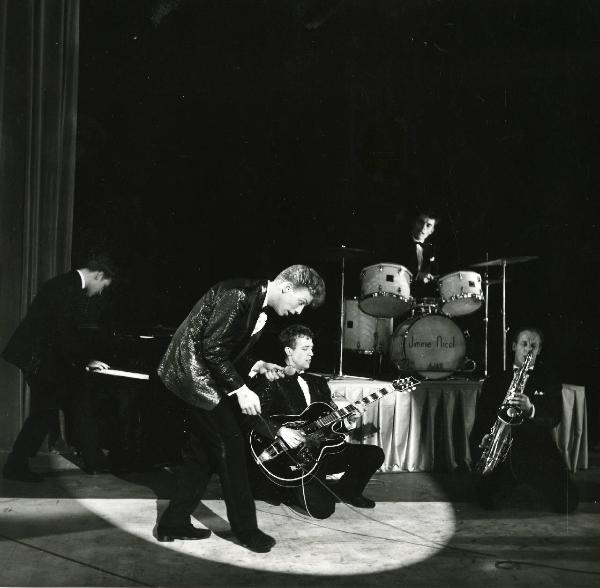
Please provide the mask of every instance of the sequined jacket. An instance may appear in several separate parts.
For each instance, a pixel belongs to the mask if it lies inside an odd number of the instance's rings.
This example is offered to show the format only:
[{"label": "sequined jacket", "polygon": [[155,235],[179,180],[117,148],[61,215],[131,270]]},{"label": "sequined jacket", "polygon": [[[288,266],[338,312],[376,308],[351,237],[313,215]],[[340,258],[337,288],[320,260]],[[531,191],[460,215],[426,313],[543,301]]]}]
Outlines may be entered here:
[{"label": "sequined jacket", "polygon": [[215,407],[224,395],[244,385],[244,380],[239,372],[247,373],[252,365],[246,354],[259,338],[260,332],[251,336],[265,299],[267,282],[236,279],[218,283],[209,289],[195,305],[177,330],[158,368],[158,374],[167,388],[188,404],[209,410]]}]

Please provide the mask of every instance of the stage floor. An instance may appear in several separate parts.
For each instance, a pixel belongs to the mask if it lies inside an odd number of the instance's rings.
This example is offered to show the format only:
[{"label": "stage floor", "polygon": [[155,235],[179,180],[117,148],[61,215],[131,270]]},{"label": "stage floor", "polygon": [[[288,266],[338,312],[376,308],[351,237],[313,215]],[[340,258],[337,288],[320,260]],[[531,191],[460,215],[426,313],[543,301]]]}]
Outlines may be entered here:
[{"label": "stage floor", "polygon": [[328,586],[459,586],[463,587],[530,586],[559,587],[599,586],[600,580],[600,455],[592,454],[591,468],[575,475],[582,499],[578,512],[567,516],[544,511],[525,494],[517,496],[517,507],[496,512],[482,511],[474,501],[471,474],[396,473],[376,475],[364,493],[379,502],[374,510],[358,510],[339,504],[335,514],[325,521],[311,520],[285,506],[257,502],[259,525],[279,541],[269,554],[254,554],[234,543],[230,536],[217,480],[213,479],[202,506],[195,513],[196,522],[215,531],[207,541],[158,543],[153,536],[158,515],[165,508],[173,480],[169,470],[139,474],[88,476],[59,455],[42,455],[35,459],[34,469],[49,471],[45,483],[34,485],[1,480],[0,555],[0,586]]}]

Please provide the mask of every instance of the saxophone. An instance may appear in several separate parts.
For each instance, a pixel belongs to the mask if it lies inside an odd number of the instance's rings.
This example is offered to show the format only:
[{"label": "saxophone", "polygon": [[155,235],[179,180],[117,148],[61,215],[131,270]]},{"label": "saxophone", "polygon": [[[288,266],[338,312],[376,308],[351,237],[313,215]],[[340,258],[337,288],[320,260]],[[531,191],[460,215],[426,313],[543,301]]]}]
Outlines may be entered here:
[{"label": "saxophone", "polygon": [[519,407],[511,405],[508,401],[518,393],[523,393],[529,375],[528,371],[532,361],[533,351],[529,351],[521,367],[516,371],[503,401],[497,412],[497,417],[489,433],[484,436],[479,446],[483,451],[475,469],[482,475],[489,474],[498,464],[505,460],[512,445],[512,426],[520,425],[524,419],[523,410]]}]

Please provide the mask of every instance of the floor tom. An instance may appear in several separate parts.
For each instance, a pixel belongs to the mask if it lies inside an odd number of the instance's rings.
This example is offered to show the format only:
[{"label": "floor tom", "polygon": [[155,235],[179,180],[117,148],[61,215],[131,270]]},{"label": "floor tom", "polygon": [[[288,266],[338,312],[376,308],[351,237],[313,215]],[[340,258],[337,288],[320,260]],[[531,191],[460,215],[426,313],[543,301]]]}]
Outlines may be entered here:
[{"label": "floor tom", "polygon": [[345,316],[343,346],[345,350],[370,355],[374,353],[379,353],[387,356],[389,352],[389,343],[392,335],[393,327],[392,318],[377,318],[362,312],[356,299],[345,300]]}]

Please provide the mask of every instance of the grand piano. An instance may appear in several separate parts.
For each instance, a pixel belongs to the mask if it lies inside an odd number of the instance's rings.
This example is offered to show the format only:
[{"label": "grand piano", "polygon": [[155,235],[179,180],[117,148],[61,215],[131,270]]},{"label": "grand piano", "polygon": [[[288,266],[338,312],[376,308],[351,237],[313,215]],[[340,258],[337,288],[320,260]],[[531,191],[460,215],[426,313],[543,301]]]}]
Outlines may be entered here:
[{"label": "grand piano", "polygon": [[108,450],[112,472],[144,471],[176,463],[180,460],[181,449],[185,436],[185,422],[179,400],[165,389],[155,372],[175,330],[160,325],[150,328],[145,327],[122,329],[101,336],[103,352],[101,356],[111,369],[88,372],[86,383],[93,398],[98,425],[98,440],[102,449]]}]

